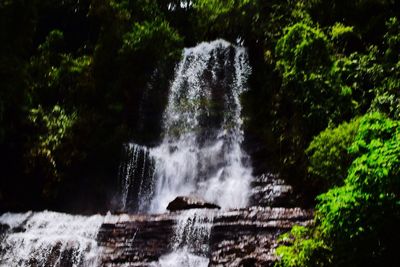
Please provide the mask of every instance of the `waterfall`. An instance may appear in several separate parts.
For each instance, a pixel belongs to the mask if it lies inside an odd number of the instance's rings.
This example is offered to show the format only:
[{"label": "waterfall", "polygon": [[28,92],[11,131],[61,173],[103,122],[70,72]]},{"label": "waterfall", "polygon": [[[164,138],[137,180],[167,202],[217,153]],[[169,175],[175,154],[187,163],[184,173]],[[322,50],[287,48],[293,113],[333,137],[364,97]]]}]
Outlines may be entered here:
[{"label": "waterfall", "polygon": [[[168,204],[178,196],[194,195],[216,204],[224,209],[245,207],[249,198],[250,184],[252,177],[247,155],[241,149],[243,138],[240,97],[241,93],[245,91],[247,78],[250,72],[246,50],[222,40],[218,40],[208,43],[202,43],[193,48],[184,49],[181,61],[177,67],[170,88],[168,102],[163,118],[164,137],[160,145],[151,149],[134,144],[128,146],[128,160],[122,165],[120,178],[122,186],[122,206],[124,210],[146,211],[152,213],[160,213],[165,211]],[[171,251],[160,258],[154,266],[168,267],[177,266],[209,266],[209,237],[215,210],[191,210],[177,213],[175,234],[171,242]]]},{"label": "waterfall", "polygon": [[[123,186],[122,199],[122,205],[125,210],[127,206],[139,205],[142,209],[146,207],[148,212],[155,213],[164,212],[168,203],[178,196],[185,195],[195,195],[217,204],[223,208],[234,208],[246,206],[249,195],[249,184],[252,178],[247,156],[242,150],[243,135],[241,113],[240,94],[246,90],[246,82],[250,71],[246,50],[242,47],[237,47],[223,40],[217,40],[209,43],[202,43],[193,48],[184,49],[181,61],[175,70],[175,76],[170,88],[168,103],[163,118],[164,138],[159,146],[149,149],[137,145],[133,145],[131,161],[121,176]],[[152,174],[147,178],[150,190],[142,193],[140,183],[135,186],[137,192],[130,196],[133,181],[143,181],[144,176],[134,168],[140,168],[141,160],[136,153],[147,153],[153,165]],[[129,200],[133,200],[137,204],[129,204]]]},{"label": "waterfall", "polygon": [[[216,204],[224,209],[246,207],[249,196],[252,177],[248,157],[241,148],[243,137],[240,96],[246,89],[246,81],[250,72],[246,50],[222,40],[217,40],[209,43],[202,43],[195,47],[185,49],[170,86],[168,102],[163,118],[164,135],[159,145],[152,148],[132,143],[127,144],[123,150],[123,160],[120,166],[119,174],[120,178],[119,210],[151,214],[137,215],[136,220],[130,227],[138,227],[133,235],[127,238],[121,243],[113,243],[114,247],[129,245],[141,230],[141,221],[158,216],[170,216],[176,219],[175,232],[169,247],[170,251],[159,258],[158,262],[151,262],[157,266],[209,266],[209,237],[216,210],[191,210],[161,215],[152,214],[166,212],[167,204],[179,196],[194,195]],[[115,216],[107,215],[79,216],[47,211],[18,214],[6,213],[0,216],[0,266],[101,266],[101,256],[104,252],[98,244],[98,234],[101,226],[111,225],[113,220],[133,219],[127,215]],[[118,231],[126,232],[123,228]]]},{"label": "waterfall", "polygon": [[124,159],[121,164],[119,174],[121,186],[120,187],[121,189],[119,193],[121,211],[128,211],[143,212],[147,210],[153,191],[153,187],[154,161],[150,154],[150,151],[147,147],[138,145],[133,143],[130,143],[124,146]]},{"label": "waterfall", "polygon": [[7,230],[0,234],[0,266],[98,266],[99,254],[96,237],[99,229],[105,217],[98,215],[88,217],[82,216],[76,216],[53,212],[46,211],[35,213],[29,212],[22,214],[16,214],[6,213],[0,216],[0,225]]},{"label": "waterfall", "polygon": [[209,262],[209,248],[208,244],[214,215],[214,211],[208,210],[195,209],[191,210],[185,211],[178,215],[174,238],[171,243],[172,248],[172,252],[161,257],[155,266],[165,267],[186,266],[207,267]]}]

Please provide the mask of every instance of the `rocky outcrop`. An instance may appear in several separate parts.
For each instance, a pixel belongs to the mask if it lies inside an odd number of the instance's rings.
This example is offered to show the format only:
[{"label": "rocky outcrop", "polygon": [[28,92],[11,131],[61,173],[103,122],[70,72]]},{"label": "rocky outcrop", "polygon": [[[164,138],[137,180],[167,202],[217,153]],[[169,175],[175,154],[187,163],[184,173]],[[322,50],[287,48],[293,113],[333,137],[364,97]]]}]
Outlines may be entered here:
[{"label": "rocky outcrop", "polygon": [[252,193],[250,199],[250,204],[255,206],[270,207],[295,207],[298,202],[298,198],[295,194],[292,187],[286,184],[284,180],[278,178],[277,175],[271,174],[264,174],[255,178],[251,185],[252,189]]},{"label": "rocky outcrop", "polygon": [[173,228],[175,224],[175,217],[168,214],[160,215],[122,215],[116,216],[102,225],[98,235],[98,242],[102,251],[102,266],[147,266],[152,262],[157,261],[161,255],[166,254],[169,250],[169,246],[174,232]]},{"label": "rocky outcrop", "polygon": [[191,209],[204,209],[202,208],[211,209],[219,209],[221,208],[217,205],[213,203],[207,202],[203,199],[195,196],[177,196],[173,201],[168,204],[167,209],[167,210],[172,211],[184,210]]},{"label": "rocky outcrop", "polygon": [[277,246],[277,237],[288,230],[294,225],[308,225],[312,223],[312,211],[298,208],[281,208],[259,207],[249,207],[251,208],[237,210],[221,213],[214,218],[214,224],[211,231],[210,244],[210,254],[211,252],[210,266],[264,266],[272,266],[276,260],[275,249]]},{"label": "rocky outcrop", "polygon": [[[311,225],[313,216],[312,210],[307,210],[297,207],[293,207],[296,198],[291,187],[273,175],[262,175],[254,180],[252,184],[252,195],[250,199],[251,206],[247,208],[224,211],[215,209],[209,211],[215,213],[212,222],[209,240],[209,266],[228,266],[232,267],[239,266],[273,266],[277,259],[274,251],[278,245],[277,240],[279,235],[290,230],[293,225]],[[171,202],[168,209],[175,212],[158,215],[124,215],[116,216],[114,221],[109,221],[102,226],[98,237],[99,243],[103,251],[103,266],[153,266],[161,256],[171,252],[172,247],[171,242],[174,237],[175,226],[180,215],[185,209],[194,208],[216,208],[214,204],[202,200],[183,197],[179,197]]]},{"label": "rocky outcrop", "polygon": [[[277,245],[277,237],[291,228],[294,224],[305,225],[311,224],[312,211],[295,208],[250,207],[248,208],[222,212],[216,211],[210,235],[209,244],[210,266],[272,266],[276,259],[274,252]],[[171,243],[174,233],[174,228],[179,212],[167,214],[157,215],[120,215],[113,221],[103,224],[98,236],[99,243],[102,248],[103,266],[150,266],[162,256],[171,251]]]}]

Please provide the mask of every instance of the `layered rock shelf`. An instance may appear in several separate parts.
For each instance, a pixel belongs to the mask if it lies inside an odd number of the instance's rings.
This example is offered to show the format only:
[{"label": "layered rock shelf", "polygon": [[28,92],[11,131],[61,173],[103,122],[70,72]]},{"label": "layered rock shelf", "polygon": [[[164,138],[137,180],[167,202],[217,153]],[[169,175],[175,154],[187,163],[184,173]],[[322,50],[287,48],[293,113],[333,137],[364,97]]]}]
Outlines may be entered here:
[{"label": "layered rock shelf", "polygon": [[210,250],[211,255],[210,266],[272,266],[277,258],[274,252],[277,245],[277,237],[288,230],[294,225],[308,225],[312,223],[312,211],[298,208],[280,208],[258,207],[249,207],[251,208],[230,211],[219,214],[214,220],[214,224],[212,228],[210,242]]},{"label": "layered rock shelf", "polygon": [[[275,177],[270,175],[263,175],[253,182],[253,193],[251,200],[253,205],[247,208],[224,211],[216,210],[214,217],[209,240],[209,266],[272,266],[277,259],[275,252],[278,236],[287,231],[294,225],[308,225],[312,223],[312,211],[296,207],[291,207],[293,197],[291,188]],[[181,211],[156,215],[119,215],[112,220],[102,225],[98,237],[99,244],[102,250],[102,265],[107,266],[157,266],[156,262],[162,256],[172,251],[171,239],[173,239],[175,226]]]},{"label": "layered rock shelf", "polygon": [[[210,266],[272,266],[276,259],[274,252],[277,245],[277,237],[291,228],[294,224],[303,225],[311,224],[312,211],[298,208],[281,208],[259,207],[254,206],[249,208],[222,212],[216,212],[210,236]],[[132,215],[120,216],[115,221],[103,224],[98,236],[98,240],[102,250],[102,261],[105,266],[150,266],[162,256],[170,252],[176,218],[179,213],[171,213],[159,215]]]},{"label": "layered rock shelf", "polygon": [[161,255],[166,254],[169,250],[169,246],[174,232],[175,218],[174,214],[163,214],[161,215],[122,215],[116,216],[114,220],[111,220],[103,224],[98,235],[98,242],[101,248],[102,262],[103,266],[146,266],[152,262],[157,261]]}]

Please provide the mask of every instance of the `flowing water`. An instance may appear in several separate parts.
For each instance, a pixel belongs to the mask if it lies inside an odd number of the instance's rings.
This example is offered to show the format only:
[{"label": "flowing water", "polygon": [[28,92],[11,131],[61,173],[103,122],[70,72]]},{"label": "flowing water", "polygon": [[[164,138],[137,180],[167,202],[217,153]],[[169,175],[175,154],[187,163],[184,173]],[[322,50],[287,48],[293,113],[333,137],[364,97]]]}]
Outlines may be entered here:
[{"label": "flowing water", "polygon": [[153,191],[154,160],[150,155],[150,150],[146,147],[131,143],[124,146],[124,154],[125,158],[120,166],[119,176],[120,176],[121,189],[119,193],[120,205],[121,210],[128,211],[134,211],[143,212],[147,211]]},{"label": "flowing water", "polygon": [[82,216],[74,216],[66,214],[45,211],[36,213],[29,212],[24,214],[15,214],[7,213],[0,216],[0,225],[6,228],[0,238],[0,266],[65,266],[66,262],[70,266],[98,266],[99,254],[96,237],[99,229],[104,220],[104,216],[96,215],[88,217]]},{"label": "flowing water", "polygon": [[[135,210],[143,211],[143,207],[149,207],[147,211],[153,213],[164,212],[168,203],[178,196],[193,195],[199,196],[224,208],[244,207],[247,203],[249,192],[249,184],[252,178],[247,156],[241,149],[243,137],[241,113],[240,94],[246,90],[246,81],[250,71],[245,48],[237,47],[223,40],[217,40],[210,43],[202,43],[193,48],[188,48],[184,50],[181,61],[176,70],[174,79],[171,85],[168,102],[163,121],[164,131],[164,138],[160,145],[148,150],[140,146],[131,144],[133,151],[132,163],[140,160],[139,164],[125,164],[134,167],[125,168],[121,175],[124,185],[122,206],[126,209],[128,190],[131,186],[132,181],[142,181],[144,176],[140,173],[135,175],[130,174],[134,168],[140,168],[140,164],[144,165],[146,161],[154,167],[152,174],[147,173],[147,189],[146,194],[132,196],[131,199],[139,199],[141,206]],[[137,151],[147,151],[148,155],[143,162],[136,155]]]},{"label": "flowing water", "polygon": [[[123,193],[123,207],[127,210],[127,200],[132,181],[136,181],[136,190],[142,192],[142,184],[137,182],[147,178],[146,194],[136,194],[136,199],[140,203],[138,211],[144,211],[142,207],[149,207],[147,212],[154,213],[165,212],[168,203],[178,196],[196,195],[219,205],[224,209],[242,207],[246,206],[249,195],[249,185],[252,178],[247,156],[241,149],[243,137],[241,113],[240,94],[246,90],[246,81],[250,71],[245,48],[234,46],[223,40],[219,40],[209,43],[202,43],[195,47],[184,50],[181,61],[176,70],[169,94],[168,104],[163,118],[164,138],[159,146],[149,149],[131,143],[131,163],[126,164],[121,176],[124,182]],[[182,212],[178,217],[174,238],[171,242],[171,253],[162,256],[156,265],[164,267],[175,266],[208,266],[209,238],[214,211],[191,210]],[[140,170],[146,163],[152,166],[153,173],[147,173],[146,178]],[[140,153],[147,156],[141,158]]]},{"label": "flowing water", "polygon": [[[164,136],[158,147],[149,148],[131,143],[125,146],[124,151],[125,159],[120,167],[120,176],[119,209],[130,212],[165,213],[168,203],[178,196],[195,195],[217,204],[224,209],[242,207],[246,206],[249,195],[249,186],[252,178],[247,156],[241,149],[243,138],[240,96],[246,89],[246,81],[250,71],[246,50],[222,40],[217,40],[210,43],[202,43],[193,48],[188,48],[183,51],[182,59],[176,70],[174,79],[171,84],[168,102],[163,118]],[[100,227],[107,217],[97,215],[86,217],[45,211],[36,213],[14,214],[7,213],[0,216],[0,266],[96,266],[101,255],[96,238]],[[200,267],[208,265],[209,252],[208,241],[215,211],[208,210],[191,210],[177,213],[177,222],[174,237],[170,244],[171,252],[161,257],[155,266],[195,266]]]},{"label": "flowing water", "polygon": [[172,252],[161,257],[155,266],[165,267],[186,266],[207,267],[209,262],[209,239],[214,215],[214,211],[210,210],[193,209],[193,210],[184,211],[178,216],[177,221],[174,238],[171,242]]}]

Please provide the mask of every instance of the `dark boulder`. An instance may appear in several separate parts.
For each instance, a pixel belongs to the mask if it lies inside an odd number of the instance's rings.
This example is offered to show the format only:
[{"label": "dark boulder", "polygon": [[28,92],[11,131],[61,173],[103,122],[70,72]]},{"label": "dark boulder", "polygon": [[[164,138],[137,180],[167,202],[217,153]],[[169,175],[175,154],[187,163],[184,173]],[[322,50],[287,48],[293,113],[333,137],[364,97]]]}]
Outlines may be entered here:
[{"label": "dark boulder", "polygon": [[172,211],[184,210],[193,209],[203,209],[201,208],[210,209],[220,209],[220,206],[217,205],[209,202],[207,202],[203,199],[198,197],[192,196],[177,196],[173,201],[168,204],[167,209],[167,210]]}]

